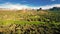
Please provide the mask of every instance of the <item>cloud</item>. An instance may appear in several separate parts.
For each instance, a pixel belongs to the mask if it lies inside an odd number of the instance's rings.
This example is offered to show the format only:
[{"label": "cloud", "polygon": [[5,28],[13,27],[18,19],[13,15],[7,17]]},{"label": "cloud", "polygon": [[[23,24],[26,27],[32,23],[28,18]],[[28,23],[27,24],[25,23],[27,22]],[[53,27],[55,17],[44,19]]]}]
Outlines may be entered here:
[{"label": "cloud", "polygon": [[29,6],[26,4],[27,5],[18,4],[14,4],[7,2],[8,3],[0,4],[0,8],[4,8],[11,9],[19,9],[17,10],[25,9],[29,9],[27,8],[32,9],[38,9],[38,7],[33,7]]},{"label": "cloud", "polygon": [[49,9],[55,7],[60,7],[60,4],[54,4],[50,5],[40,6],[42,9]]},{"label": "cloud", "polygon": [[29,8],[29,6],[18,4],[6,3],[4,4],[0,4],[0,8],[4,8],[15,9],[22,9],[25,8],[23,9]]},{"label": "cloud", "polygon": [[45,9],[49,9],[55,7],[60,7],[60,4],[55,4],[42,6],[35,7],[37,6],[32,7],[27,5],[18,4],[14,4],[7,2],[9,3],[0,4],[0,8],[4,8],[13,9],[21,10],[22,9],[29,9],[27,8],[32,9],[39,9],[40,8]]}]

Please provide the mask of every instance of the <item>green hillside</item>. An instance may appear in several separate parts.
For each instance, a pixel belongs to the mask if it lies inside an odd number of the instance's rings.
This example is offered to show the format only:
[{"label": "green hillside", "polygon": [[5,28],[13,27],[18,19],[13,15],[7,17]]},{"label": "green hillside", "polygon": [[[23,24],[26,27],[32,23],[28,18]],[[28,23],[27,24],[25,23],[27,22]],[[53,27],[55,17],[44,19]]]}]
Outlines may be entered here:
[{"label": "green hillside", "polygon": [[60,34],[60,14],[59,13],[60,11],[58,12],[59,11],[55,12],[52,10],[38,10],[40,11],[34,10],[0,10],[0,34]]}]

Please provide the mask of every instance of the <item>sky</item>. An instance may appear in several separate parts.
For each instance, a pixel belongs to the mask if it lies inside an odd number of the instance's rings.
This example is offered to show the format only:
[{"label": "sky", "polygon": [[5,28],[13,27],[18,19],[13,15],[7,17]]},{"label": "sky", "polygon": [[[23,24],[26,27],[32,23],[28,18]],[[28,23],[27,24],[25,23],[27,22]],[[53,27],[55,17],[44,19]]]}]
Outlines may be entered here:
[{"label": "sky", "polygon": [[54,7],[60,7],[60,0],[0,0],[0,8],[5,8],[16,9],[29,8],[36,9],[40,8],[44,9],[48,9]]}]

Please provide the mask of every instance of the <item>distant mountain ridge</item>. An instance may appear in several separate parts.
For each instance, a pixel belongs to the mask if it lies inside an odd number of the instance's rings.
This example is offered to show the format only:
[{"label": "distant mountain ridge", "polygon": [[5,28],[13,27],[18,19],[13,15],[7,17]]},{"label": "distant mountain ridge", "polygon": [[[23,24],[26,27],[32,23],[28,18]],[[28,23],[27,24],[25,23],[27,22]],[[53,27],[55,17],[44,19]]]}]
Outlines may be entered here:
[{"label": "distant mountain ridge", "polygon": [[60,7],[54,7],[48,10],[55,11],[60,11]]}]

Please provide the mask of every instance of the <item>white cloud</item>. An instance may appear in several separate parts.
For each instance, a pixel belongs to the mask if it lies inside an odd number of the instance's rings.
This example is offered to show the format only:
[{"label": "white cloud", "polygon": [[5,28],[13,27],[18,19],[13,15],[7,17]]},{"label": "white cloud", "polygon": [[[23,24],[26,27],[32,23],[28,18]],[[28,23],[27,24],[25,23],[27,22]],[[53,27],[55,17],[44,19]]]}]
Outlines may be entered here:
[{"label": "white cloud", "polygon": [[0,8],[4,8],[11,9],[19,9],[17,10],[25,9],[29,9],[27,8],[32,9],[38,9],[38,7],[33,7],[27,6],[27,3],[26,5],[18,4],[14,4],[7,2],[8,3],[0,4]]},{"label": "white cloud", "polygon": [[29,6],[18,4],[6,3],[4,4],[0,4],[0,8],[4,8],[15,9],[21,9],[26,8],[24,9],[29,8]]},{"label": "white cloud", "polygon": [[40,6],[42,9],[49,9],[55,7],[60,7],[60,4],[52,4],[52,5]]},{"label": "white cloud", "polygon": [[5,8],[14,9],[18,9],[18,10],[31,8],[32,9],[39,9],[40,8],[45,9],[49,9],[53,7],[60,7],[60,4],[59,4],[47,5],[43,6],[33,7],[25,5],[19,4],[14,4],[7,2],[9,3],[0,4],[0,8]]}]

